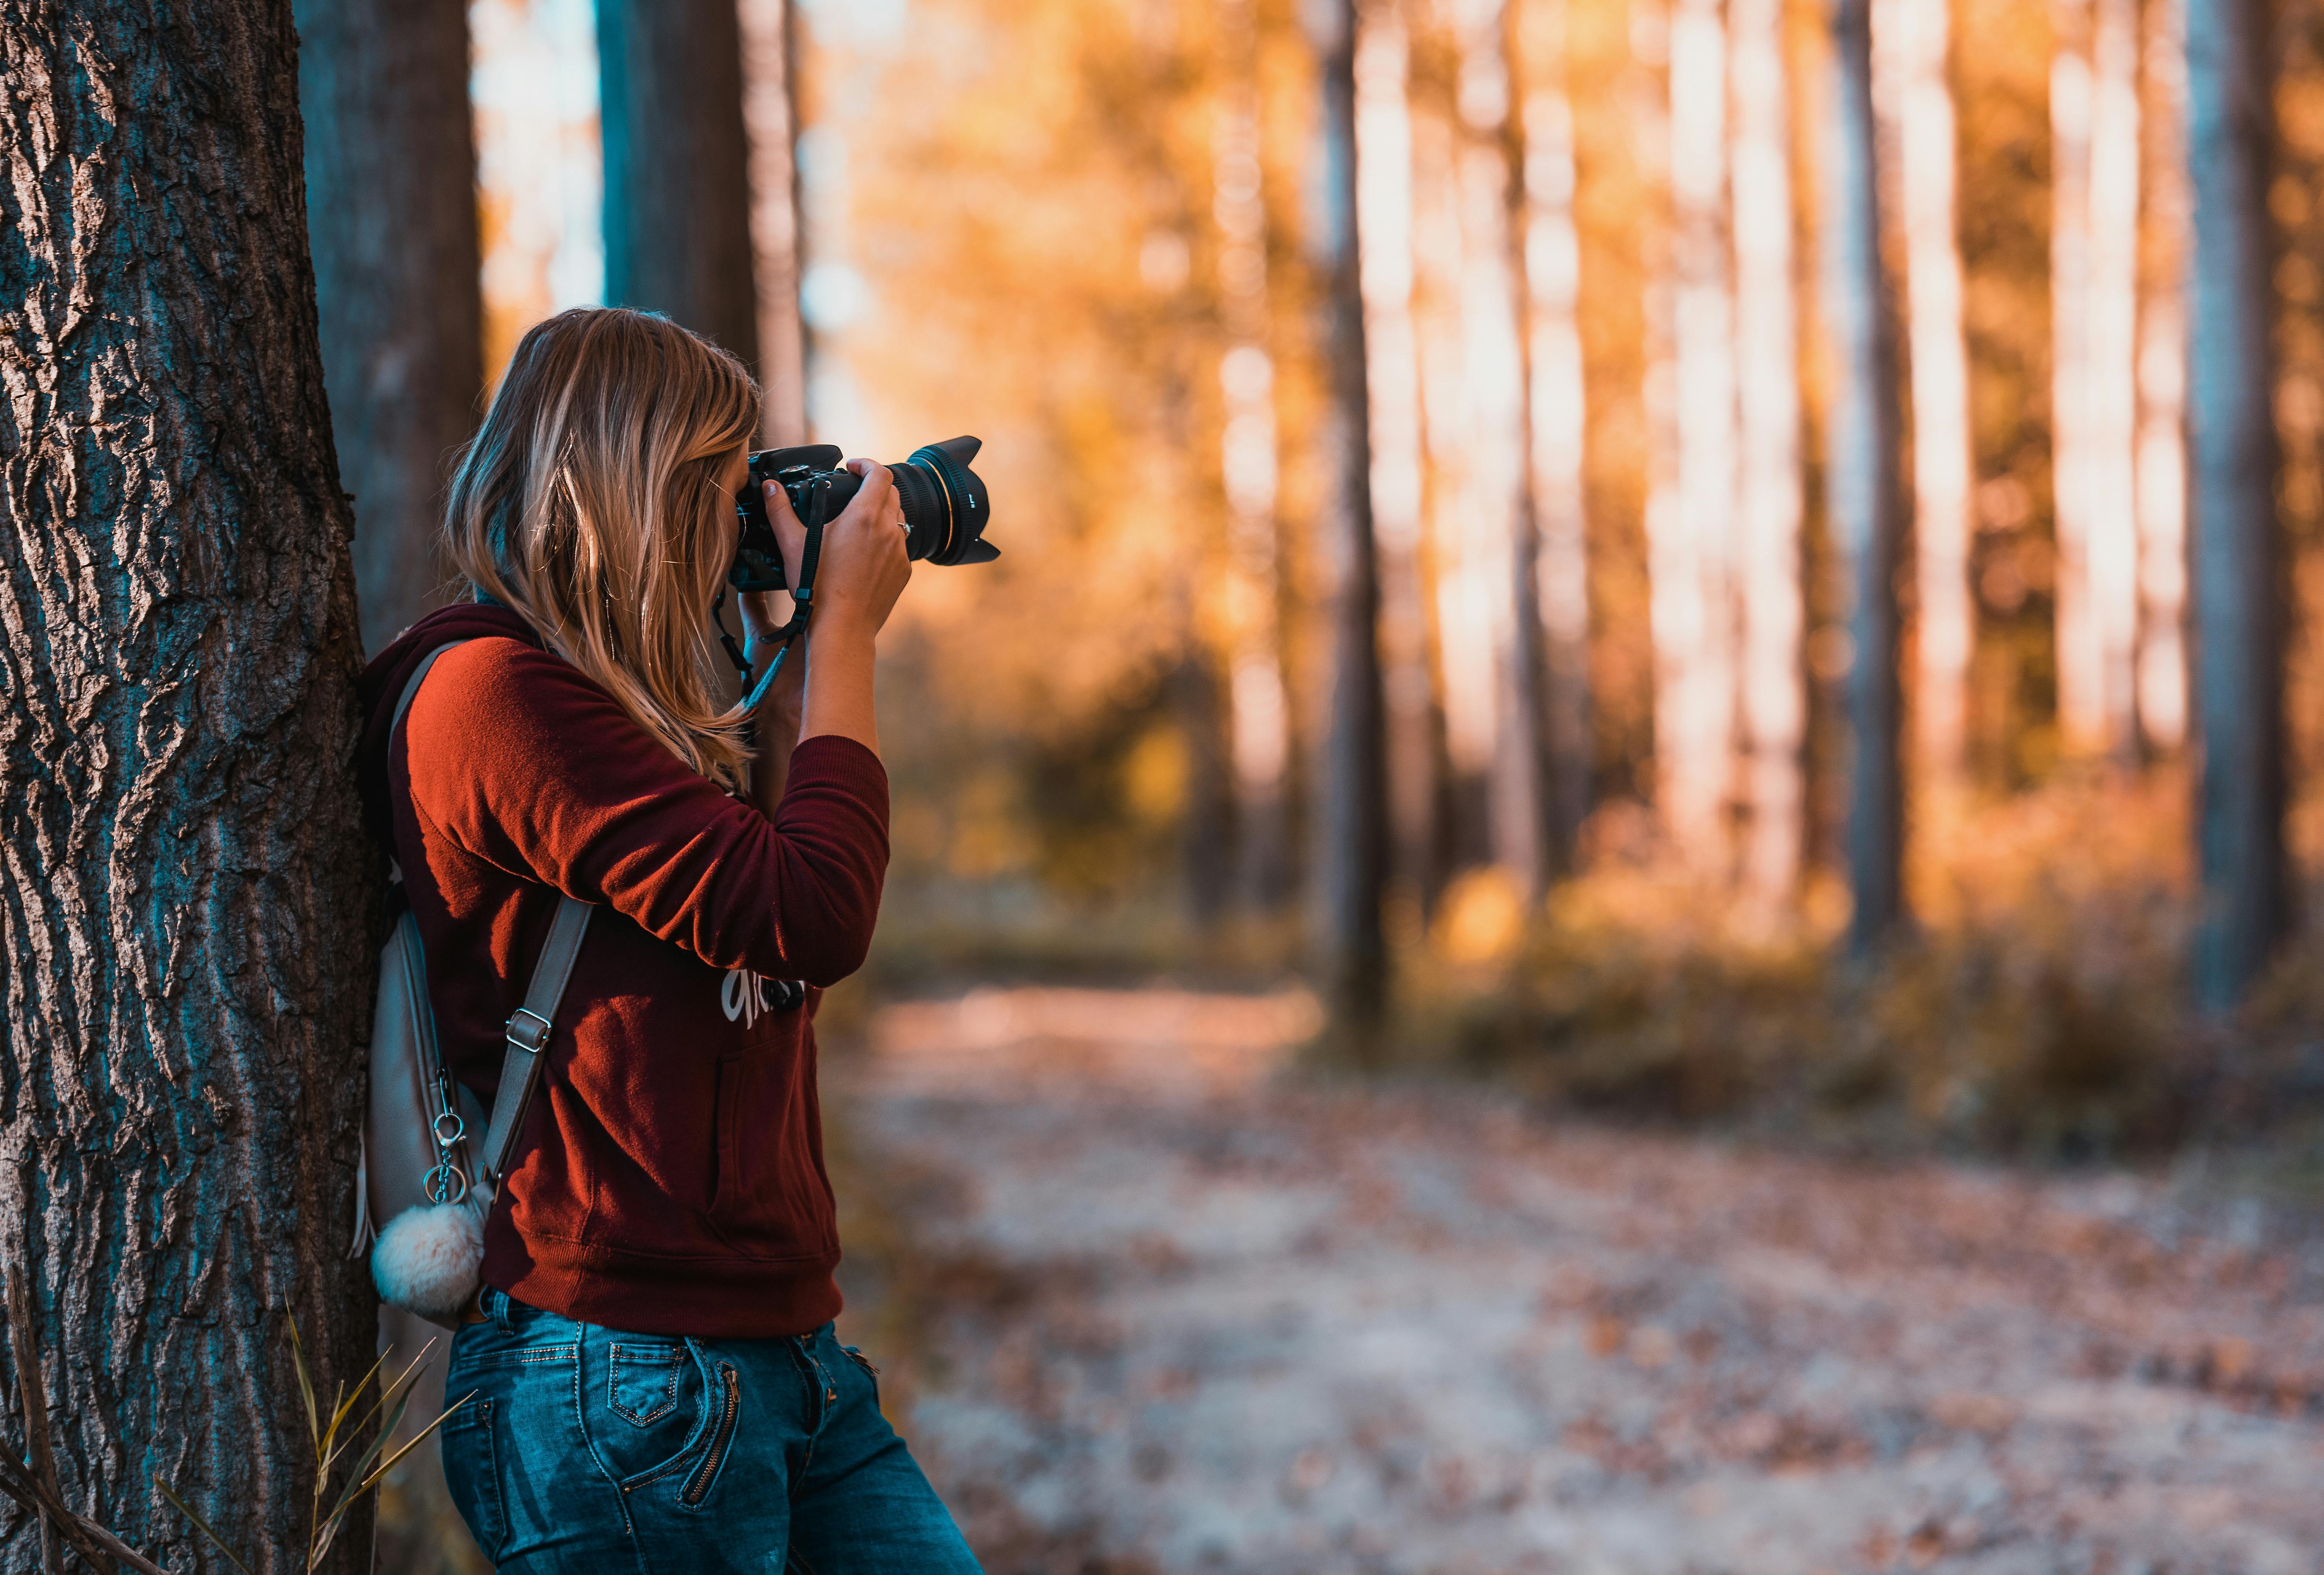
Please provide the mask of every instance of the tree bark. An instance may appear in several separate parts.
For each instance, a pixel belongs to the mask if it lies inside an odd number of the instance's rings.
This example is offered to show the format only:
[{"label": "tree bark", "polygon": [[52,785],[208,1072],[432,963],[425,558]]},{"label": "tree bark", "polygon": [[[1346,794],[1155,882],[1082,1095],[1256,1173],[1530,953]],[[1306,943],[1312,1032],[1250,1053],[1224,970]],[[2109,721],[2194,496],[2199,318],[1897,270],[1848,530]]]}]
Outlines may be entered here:
[{"label": "tree bark", "polygon": [[310,225],[325,366],[342,480],[355,500],[355,563],[365,650],[376,652],[438,599],[447,571],[437,545],[449,457],[474,428],[482,384],[482,331],[475,155],[468,104],[469,42],[464,0],[297,0]]},{"label": "tree bark", "polygon": [[[291,1370],[288,1316],[325,1391],[368,1367],[375,1337],[371,1289],[347,1251],[368,1019],[376,857],[361,829],[351,774],[359,639],[346,510],[331,440],[306,227],[295,26],[290,0],[209,8],[95,0],[67,9],[12,1],[0,10],[0,66],[13,99],[0,126],[9,246],[0,255],[0,366],[9,406],[0,435],[0,624],[7,706],[0,714],[6,1009],[0,1085],[0,1249],[36,1296],[59,1468],[74,1506],[179,1569],[218,1565],[148,1478],[171,1483],[258,1570],[301,1567],[312,1461]],[[37,1534],[11,1511],[0,1567],[34,1569]],[[332,1569],[361,1566],[369,1514],[343,1536]]]},{"label": "tree bark", "polygon": [[1378,642],[1379,596],[1374,539],[1365,308],[1356,223],[1358,162],[1354,59],[1358,28],[1357,0],[1339,0],[1317,14],[1324,202],[1317,241],[1324,292],[1323,336],[1330,373],[1329,450],[1334,473],[1322,553],[1330,624],[1329,718],[1321,775],[1317,882],[1327,992],[1335,1032],[1359,1057],[1375,1052],[1388,1002],[1387,954],[1381,912],[1388,857],[1383,705]]},{"label": "tree bark", "polygon": [[[1541,734],[1532,764],[1542,773],[1543,848],[1536,872],[1542,881],[1573,872],[1581,827],[1591,807],[1592,755],[1588,651],[1590,613],[1584,478],[1586,403],[1580,317],[1581,246],[1574,209],[1576,179],[1572,117],[1566,80],[1564,5],[1537,2],[1514,8],[1513,69],[1521,88],[1521,179],[1517,191],[1526,375],[1527,524],[1513,555],[1521,628],[1528,577],[1538,625],[1534,713]],[[1511,706],[1525,703],[1512,688]]]},{"label": "tree bark", "polygon": [[1828,516],[1846,605],[1851,654],[1844,686],[1849,730],[1847,863],[1853,903],[1849,937],[1852,950],[1866,954],[1893,936],[1904,918],[1901,877],[1902,811],[1895,588],[1902,522],[1895,336],[1881,256],[1871,74],[1869,0],[1833,0],[1832,77],[1825,161],[1822,309],[1832,353],[1826,478]]},{"label": "tree bark", "polygon": [[1969,582],[1973,469],[1964,309],[1965,289],[1956,213],[1958,150],[1955,107],[1948,76],[1950,0],[1886,0],[1876,18],[1881,60],[1890,66],[1906,259],[1905,283],[1913,424],[1913,514],[1917,620],[1914,717],[1918,767],[1930,787],[1958,790],[1966,774],[1967,692],[1976,628]]},{"label": "tree bark", "polygon": [[771,447],[797,446],[807,441],[806,329],[799,294],[805,269],[805,227],[796,148],[800,122],[798,77],[801,43],[798,10],[792,0],[743,0],[738,12],[744,65],[744,120],[749,140],[751,236],[757,278],[759,371],[764,392],[762,440]]},{"label": "tree bark", "polygon": [[1807,695],[1803,645],[1804,622],[1801,424],[1788,86],[1784,57],[1784,8],[1780,0],[1731,0],[1729,15],[1734,125],[1731,168],[1739,403],[1738,556],[1740,731],[1744,755],[1742,796],[1748,811],[1741,860],[1744,887],[1764,912],[1789,902],[1800,881],[1805,833]]},{"label": "tree bark", "polygon": [[748,151],[743,116],[741,32],[734,0],[600,0],[597,8],[604,168],[605,292],[608,302],[658,311],[714,340],[757,370],[759,303],[753,282]]},{"label": "tree bark", "polygon": [[2201,753],[2198,837],[2205,906],[2193,952],[2193,988],[2201,1007],[2219,1013],[2236,1004],[2289,926],[2282,829],[2285,787],[2281,542],[2273,497],[2279,457],[2271,404],[2270,272],[2264,208],[2270,114],[2264,48],[2266,10],[2255,0],[2190,0],[2186,19],[2190,167],[2194,194],[2190,410],[2190,489],[2198,725]]}]

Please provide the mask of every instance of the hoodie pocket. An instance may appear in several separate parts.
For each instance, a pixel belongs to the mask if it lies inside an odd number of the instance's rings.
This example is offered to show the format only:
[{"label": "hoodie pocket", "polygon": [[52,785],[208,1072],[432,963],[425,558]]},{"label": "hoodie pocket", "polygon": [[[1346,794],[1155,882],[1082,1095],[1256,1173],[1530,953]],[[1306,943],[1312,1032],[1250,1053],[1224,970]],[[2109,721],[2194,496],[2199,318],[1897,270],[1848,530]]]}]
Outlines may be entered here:
[{"label": "hoodie pocket", "polygon": [[712,1225],[728,1244],[749,1257],[777,1260],[825,1256],[835,1244],[830,1195],[820,1173],[815,1105],[788,1072],[788,1056],[761,1050],[719,1060],[715,1126],[716,1173],[710,1213]]}]

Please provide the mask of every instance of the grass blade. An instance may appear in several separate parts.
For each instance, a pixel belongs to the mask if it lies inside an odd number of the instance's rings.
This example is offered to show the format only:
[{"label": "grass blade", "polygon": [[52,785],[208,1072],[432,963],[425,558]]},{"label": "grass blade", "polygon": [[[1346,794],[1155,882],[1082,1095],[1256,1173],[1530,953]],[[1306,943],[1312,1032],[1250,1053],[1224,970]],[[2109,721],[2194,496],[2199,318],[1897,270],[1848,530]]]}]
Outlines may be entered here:
[{"label": "grass blade", "polygon": [[315,1443],[318,1467],[323,1459],[322,1437],[316,1398],[303,1354],[303,1348],[294,1317],[286,1312],[292,1348],[294,1365],[311,1437]]},{"label": "grass blade", "polygon": [[244,1575],[252,1575],[250,1570],[191,1506],[166,1484],[153,1477],[152,1484]]}]

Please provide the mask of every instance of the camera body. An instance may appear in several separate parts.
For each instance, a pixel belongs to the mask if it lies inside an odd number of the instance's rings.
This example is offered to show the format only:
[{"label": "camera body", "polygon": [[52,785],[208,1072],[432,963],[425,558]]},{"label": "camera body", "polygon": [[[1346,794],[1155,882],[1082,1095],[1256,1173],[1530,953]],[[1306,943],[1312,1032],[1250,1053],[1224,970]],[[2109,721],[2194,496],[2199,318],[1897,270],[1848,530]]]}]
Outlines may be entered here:
[{"label": "camera body", "polygon": [[[749,477],[735,497],[741,533],[728,583],[740,593],[788,588],[780,550],[765,508],[762,484],[771,481],[781,486],[792,510],[803,525],[818,528],[837,515],[861,489],[862,477],[841,468],[842,449],[830,444],[755,451],[749,458]],[[982,447],[978,438],[965,436],[918,449],[907,460],[888,466],[904,516],[908,558],[945,565],[991,561],[1000,550],[982,539],[991,509],[988,489],[968,465]]]}]

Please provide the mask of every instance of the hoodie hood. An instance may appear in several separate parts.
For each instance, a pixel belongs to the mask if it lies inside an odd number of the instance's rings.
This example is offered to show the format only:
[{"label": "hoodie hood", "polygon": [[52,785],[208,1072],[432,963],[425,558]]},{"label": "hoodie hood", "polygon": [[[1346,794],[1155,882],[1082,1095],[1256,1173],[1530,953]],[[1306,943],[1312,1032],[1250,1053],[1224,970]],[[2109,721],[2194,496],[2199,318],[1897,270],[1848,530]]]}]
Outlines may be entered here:
[{"label": "hoodie hood", "polygon": [[494,636],[516,639],[537,649],[545,648],[535,630],[519,613],[496,604],[466,601],[440,608],[423,616],[383,649],[365,668],[358,681],[357,698],[364,718],[357,760],[358,785],[366,829],[383,848],[392,848],[392,834],[389,799],[388,748],[395,703],[420,662],[435,649],[454,642]]}]

